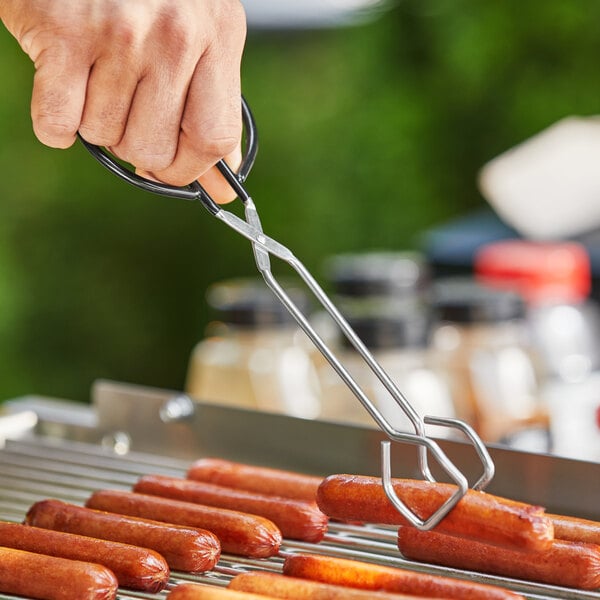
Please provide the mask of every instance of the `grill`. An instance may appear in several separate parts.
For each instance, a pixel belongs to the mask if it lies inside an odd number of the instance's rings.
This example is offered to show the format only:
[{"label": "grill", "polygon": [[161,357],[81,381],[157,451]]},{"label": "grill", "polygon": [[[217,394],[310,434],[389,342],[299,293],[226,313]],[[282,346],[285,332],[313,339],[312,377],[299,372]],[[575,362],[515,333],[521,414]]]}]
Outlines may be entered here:
[{"label": "grill", "polygon": [[[31,504],[44,498],[55,498],[82,505],[92,491],[105,488],[128,489],[142,474],[184,475],[192,459],[209,455],[324,475],[334,472],[377,474],[380,432],[373,429],[302,420],[278,415],[251,412],[193,401],[170,391],[103,381],[94,384],[90,408],[46,398],[28,397],[9,402],[0,433],[6,437],[0,456],[0,519],[21,522]],[[490,449],[498,472],[490,492],[544,505],[550,510],[600,520],[600,465],[494,448]],[[417,563],[402,559],[396,547],[396,531],[382,527],[332,524],[325,539],[318,544],[285,540],[280,553],[307,552],[357,559],[507,587],[533,599],[549,598],[600,599],[600,592],[585,592]],[[173,572],[168,589],[156,595],[120,590],[119,599],[166,598],[168,590],[182,581],[197,581],[223,587],[235,573],[257,569],[281,572],[283,557],[255,560],[224,554],[214,572],[198,575]],[[449,456],[475,477],[478,463],[470,445],[440,440]],[[395,465],[404,465],[407,471],[396,475],[414,477],[418,467],[409,449],[397,444]],[[0,594],[1,599],[15,598]]]}]

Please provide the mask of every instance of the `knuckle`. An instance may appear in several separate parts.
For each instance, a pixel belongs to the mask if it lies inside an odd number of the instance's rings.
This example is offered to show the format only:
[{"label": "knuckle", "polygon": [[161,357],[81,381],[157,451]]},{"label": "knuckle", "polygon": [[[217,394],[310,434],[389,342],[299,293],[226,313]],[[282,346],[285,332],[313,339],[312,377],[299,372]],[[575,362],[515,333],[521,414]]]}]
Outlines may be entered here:
[{"label": "knuckle", "polygon": [[71,115],[41,108],[32,116],[34,132],[37,138],[43,143],[52,147],[64,148],[70,146],[74,140],[80,122]]},{"label": "knuckle", "polygon": [[235,49],[235,54],[240,57],[243,50],[243,47],[247,32],[246,15],[242,4],[237,0],[223,0],[219,5],[219,11],[216,17],[213,32],[212,44],[217,48],[225,46],[231,49]]},{"label": "knuckle", "polygon": [[169,4],[168,10],[165,9],[158,17],[155,23],[155,33],[156,39],[160,40],[163,52],[174,62],[180,62],[197,50],[196,48],[197,26],[194,19],[190,19],[180,7],[179,2]]},{"label": "knuckle", "polygon": [[107,123],[102,126],[98,126],[91,123],[87,124],[83,122],[78,131],[86,142],[100,146],[109,147],[118,145],[120,138],[120,134],[117,128],[111,128]]},{"label": "knuckle", "polygon": [[51,120],[41,122],[34,122],[34,133],[40,142],[50,147],[63,149],[69,147],[74,142],[76,130],[65,126],[59,122],[55,122]]},{"label": "knuckle", "polygon": [[121,106],[110,106],[103,110],[98,115],[88,116],[84,115],[79,130],[84,139],[91,143],[102,146],[117,146],[121,140],[125,126],[126,118],[126,110]]},{"label": "knuckle", "polygon": [[138,28],[133,18],[125,14],[124,14],[117,20],[111,20],[110,25],[108,30],[110,34],[113,45],[121,51],[128,51],[136,46],[138,33]]},{"label": "knuckle", "polygon": [[245,11],[242,3],[238,0],[222,0],[219,4],[221,19],[223,25],[229,28],[234,27],[245,27],[246,19]]},{"label": "knuckle", "polygon": [[[226,118],[218,122],[213,120],[199,124],[195,127],[184,127],[188,138],[193,141],[195,151],[209,163],[213,163],[234,151],[237,147],[241,138],[241,121],[238,119]],[[195,134],[189,133],[195,130]]]},{"label": "knuckle", "polygon": [[238,142],[238,137],[230,134],[228,131],[216,131],[205,137],[200,149],[202,155],[212,158],[215,162],[234,151],[236,149]]}]

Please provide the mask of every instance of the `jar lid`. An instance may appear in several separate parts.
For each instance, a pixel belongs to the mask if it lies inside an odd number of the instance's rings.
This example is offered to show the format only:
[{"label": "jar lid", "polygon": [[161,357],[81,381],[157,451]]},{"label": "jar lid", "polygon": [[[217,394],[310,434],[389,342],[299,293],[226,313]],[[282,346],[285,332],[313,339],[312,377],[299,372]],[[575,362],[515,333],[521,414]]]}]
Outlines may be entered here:
[{"label": "jar lid", "polygon": [[[218,312],[219,319],[231,325],[246,326],[265,326],[295,323],[294,319],[285,307],[261,279],[247,279],[241,278],[222,281],[209,286],[207,293],[207,300],[209,305]],[[309,304],[306,293],[296,286],[283,282],[283,287],[303,313],[307,311]]]},{"label": "jar lid", "polygon": [[589,255],[583,246],[575,242],[562,242],[558,243],[517,240],[508,240],[491,243],[482,247],[475,256],[475,272],[478,278],[486,284],[506,289],[512,289],[518,292],[530,303],[538,303],[548,301],[578,302],[587,298],[591,290],[591,267]]},{"label": "jar lid", "polygon": [[429,280],[429,271],[425,258],[419,252],[371,252],[352,254],[343,254],[331,257],[326,264],[327,276],[334,286],[334,290],[338,295],[358,297],[377,295],[400,295],[419,293],[426,288]]},{"label": "jar lid", "polygon": [[451,277],[438,280],[433,284],[431,292],[431,301],[439,320],[463,323],[481,323],[500,322],[523,318],[525,314],[525,303],[522,297],[514,291],[490,288],[479,283],[472,278],[464,277]]},{"label": "jar lid", "polygon": [[[348,322],[365,346],[373,351],[386,349],[401,348],[422,348],[428,345],[431,326],[431,317],[428,311],[420,310],[391,315],[349,317]],[[352,347],[351,343],[344,337],[344,346]]]}]

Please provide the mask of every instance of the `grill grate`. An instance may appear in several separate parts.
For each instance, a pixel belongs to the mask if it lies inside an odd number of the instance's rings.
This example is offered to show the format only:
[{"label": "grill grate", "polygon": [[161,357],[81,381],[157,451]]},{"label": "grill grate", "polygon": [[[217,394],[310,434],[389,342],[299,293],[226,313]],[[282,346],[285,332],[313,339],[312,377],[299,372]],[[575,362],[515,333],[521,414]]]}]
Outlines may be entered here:
[{"label": "grill grate", "polygon": [[[189,465],[187,461],[155,455],[132,452],[122,457],[99,445],[36,436],[16,441],[7,441],[5,448],[0,451],[0,518],[9,521],[22,521],[30,505],[45,498],[54,498],[82,505],[92,491],[104,488],[128,490],[142,474],[157,474],[184,476]],[[412,562],[403,559],[396,548],[396,534],[394,530],[380,527],[348,525],[332,523],[324,540],[318,544],[285,540],[281,548],[281,556],[270,559],[247,559],[223,554],[214,572],[198,575],[173,572],[167,590],[156,594],[120,590],[118,598],[122,600],[141,598],[156,600],[166,598],[169,589],[183,581],[196,581],[224,587],[236,573],[258,569],[281,572],[284,554],[294,552],[308,552],[341,557],[352,558],[434,574],[452,576],[477,582],[500,585],[521,593],[530,599],[570,598],[574,600],[594,599],[600,600],[600,592],[586,592],[486,575]],[[15,596],[0,595],[0,600],[18,600]]]}]

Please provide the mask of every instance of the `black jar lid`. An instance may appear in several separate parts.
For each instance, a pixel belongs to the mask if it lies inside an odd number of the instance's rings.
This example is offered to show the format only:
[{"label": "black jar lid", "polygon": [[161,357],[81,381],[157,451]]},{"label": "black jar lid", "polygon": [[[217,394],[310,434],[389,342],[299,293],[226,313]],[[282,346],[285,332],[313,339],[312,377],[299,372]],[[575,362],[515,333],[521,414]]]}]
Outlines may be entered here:
[{"label": "black jar lid", "polygon": [[483,285],[468,277],[451,277],[435,281],[432,285],[430,299],[438,320],[462,323],[484,323],[503,322],[516,319],[522,319],[525,315],[525,303],[522,297],[515,292],[491,288]]},{"label": "black jar lid", "polygon": [[[349,324],[367,348],[373,351],[409,348],[425,348],[428,344],[432,322],[430,313],[425,310],[412,310],[408,311],[401,311],[396,314],[361,316],[347,318]],[[343,341],[345,347],[352,347],[351,343],[344,336]]]},{"label": "black jar lid", "polygon": [[327,277],[332,284],[336,294],[343,296],[360,297],[382,295],[388,295],[399,296],[420,293],[427,287],[429,280],[429,270],[425,259],[419,252],[369,252],[353,254],[342,254],[331,257],[326,264]]},{"label": "black jar lid", "polygon": [[[247,279],[242,278],[222,281],[211,285],[207,292],[208,303],[217,313],[218,319],[228,324],[245,327],[274,326],[295,323],[294,319],[285,307],[261,279]],[[309,305],[306,293],[295,284],[283,282],[282,285],[299,309],[306,315]]]}]

